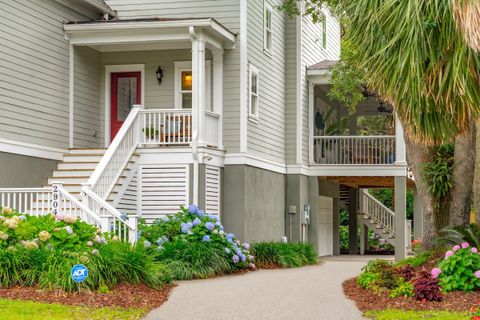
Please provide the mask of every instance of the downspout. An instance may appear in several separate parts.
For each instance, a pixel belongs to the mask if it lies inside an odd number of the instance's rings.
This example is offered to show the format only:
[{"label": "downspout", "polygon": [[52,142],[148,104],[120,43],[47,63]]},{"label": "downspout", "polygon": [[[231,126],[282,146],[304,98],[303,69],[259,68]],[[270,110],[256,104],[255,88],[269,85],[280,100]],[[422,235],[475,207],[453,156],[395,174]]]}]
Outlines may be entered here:
[{"label": "downspout", "polygon": [[[196,107],[194,104],[192,111],[193,122],[197,122],[192,129],[192,145],[193,167],[193,203],[198,205],[199,201],[199,168],[198,145],[198,131],[199,123],[198,125],[199,117],[199,108],[198,97],[194,99],[197,101]],[[189,26],[189,32],[192,42],[192,46],[197,37],[194,26]],[[198,60],[198,54],[193,51],[197,49],[195,45],[195,48],[192,48],[192,56],[194,55],[196,60]],[[198,62],[194,63],[198,69]],[[192,62],[192,75],[194,65]],[[194,96],[198,94],[198,92],[194,92]],[[196,89],[199,90],[198,85],[197,85]],[[192,99],[194,98],[192,95]]]}]

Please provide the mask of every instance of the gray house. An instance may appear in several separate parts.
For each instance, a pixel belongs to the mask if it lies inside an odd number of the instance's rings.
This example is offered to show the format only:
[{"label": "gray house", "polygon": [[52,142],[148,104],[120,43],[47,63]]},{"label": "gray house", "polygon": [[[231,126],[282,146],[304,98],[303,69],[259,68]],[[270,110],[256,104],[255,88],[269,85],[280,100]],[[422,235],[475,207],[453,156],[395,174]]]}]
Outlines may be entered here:
[{"label": "gray house", "polygon": [[[76,215],[107,230],[113,229],[134,240],[138,217],[151,221],[175,212],[181,204],[197,203],[210,214],[219,215],[226,228],[244,241],[281,240],[284,236],[290,241],[308,241],[316,246],[320,255],[338,254],[338,213],[341,206],[349,210],[352,230],[361,224],[361,252],[365,249],[365,235],[368,228],[395,245],[398,257],[405,255],[409,234],[405,213],[405,189],[414,182],[409,178],[402,129],[389,106],[369,94],[353,115],[343,106],[328,98],[330,75],[329,68],[340,57],[340,25],[326,9],[322,21],[314,23],[306,16],[290,17],[276,9],[282,0],[145,0],[0,0],[0,204],[33,214],[58,213]],[[368,194],[367,188],[395,188],[395,213]],[[379,115],[389,118],[391,132],[364,131],[365,117]],[[421,214],[416,216],[416,236],[421,237]],[[352,236],[351,247],[356,252],[356,236]]]}]

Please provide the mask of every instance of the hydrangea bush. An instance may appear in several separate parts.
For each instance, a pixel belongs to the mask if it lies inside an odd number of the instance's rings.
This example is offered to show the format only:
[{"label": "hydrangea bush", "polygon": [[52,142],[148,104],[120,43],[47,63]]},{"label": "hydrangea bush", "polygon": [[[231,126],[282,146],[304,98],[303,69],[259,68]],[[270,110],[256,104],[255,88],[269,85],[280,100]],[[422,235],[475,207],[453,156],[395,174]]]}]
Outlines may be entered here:
[{"label": "hydrangea bush", "polygon": [[226,232],[217,215],[207,215],[195,205],[191,205],[188,207],[182,207],[178,213],[157,220],[151,225],[147,225],[142,221],[139,226],[140,232],[140,240],[144,246],[161,252],[167,244],[180,241],[188,243],[196,243],[201,242],[206,243],[215,248],[223,255],[233,269],[249,268],[254,269],[254,258],[250,253],[250,245],[247,243],[242,243],[236,238],[234,234]]},{"label": "hydrangea bush", "polygon": [[47,246],[70,251],[93,250],[100,244],[107,241],[100,233],[100,230],[95,227],[80,220],[75,217],[66,215],[55,215],[33,216],[25,214],[21,214],[7,207],[2,207],[0,217],[0,249],[20,245],[28,249],[37,249],[42,246]]},{"label": "hydrangea bush", "polygon": [[447,251],[444,258],[440,263],[438,268],[432,269],[431,274],[433,278],[438,278],[443,290],[447,292],[457,290],[468,291],[472,291],[480,287],[480,256],[476,247],[471,247],[468,242],[464,242],[460,245],[455,245],[452,249]]}]

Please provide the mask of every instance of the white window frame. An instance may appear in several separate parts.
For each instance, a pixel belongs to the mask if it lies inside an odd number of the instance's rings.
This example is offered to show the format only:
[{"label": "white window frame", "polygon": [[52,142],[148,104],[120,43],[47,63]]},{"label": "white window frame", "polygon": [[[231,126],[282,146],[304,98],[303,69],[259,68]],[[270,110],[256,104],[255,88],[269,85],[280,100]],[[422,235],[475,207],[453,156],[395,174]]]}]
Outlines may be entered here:
[{"label": "white window frame", "polygon": [[[186,91],[181,91],[181,73],[185,71],[192,71],[192,61],[174,61],[175,69],[175,80],[174,84],[175,98],[175,109],[182,109],[182,93]],[[213,104],[211,98],[211,61],[206,59],[205,64],[205,102],[204,107],[206,111],[214,112],[213,108]]]},{"label": "white window frame", "polygon": [[[271,55],[273,50],[273,7],[266,1],[264,1],[263,19],[264,41],[264,52],[269,55]],[[267,11],[270,15],[270,26],[267,26],[267,21],[266,19]],[[268,38],[267,34],[270,34],[270,38]],[[270,42],[267,40],[270,39]]]},{"label": "white window frame", "polygon": [[[253,65],[249,63],[248,94],[248,113],[249,119],[254,121],[258,121],[259,117],[259,72],[257,68]],[[253,75],[257,76],[256,77],[256,93],[252,92],[252,83]],[[255,105],[253,105],[252,98],[252,96],[256,96]]]}]

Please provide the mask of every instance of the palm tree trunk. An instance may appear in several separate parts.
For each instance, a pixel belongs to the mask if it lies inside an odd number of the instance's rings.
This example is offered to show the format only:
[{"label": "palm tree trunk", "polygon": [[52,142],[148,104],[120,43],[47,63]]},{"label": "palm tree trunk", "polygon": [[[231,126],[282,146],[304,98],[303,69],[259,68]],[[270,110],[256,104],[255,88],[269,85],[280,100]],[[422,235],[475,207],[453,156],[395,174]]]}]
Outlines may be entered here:
[{"label": "palm tree trunk", "polygon": [[435,206],[435,199],[428,191],[428,186],[423,177],[422,170],[423,170],[422,166],[433,159],[435,152],[434,148],[422,143],[419,143],[406,134],[405,137],[406,149],[409,163],[415,178],[415,183],[417,192],[421,205],[422,212],[424,217],[423,222],[424,227],[423,242],[427,248],[433,246],[433,240],[438,236],[437,220]]},{"label": "palm tree trunk", "polygon": [[455,146],[453,172],[453,186],[450,192],[449,198],[450,198],[449,208],[450,214],[450,221],[449,225],[455,226],[460,225],[464,226],[469,225],[472,200],[474,174],[472,174],[475,170],[475,132],[473,123],[465,134],[457,136],[455,140]]}]

